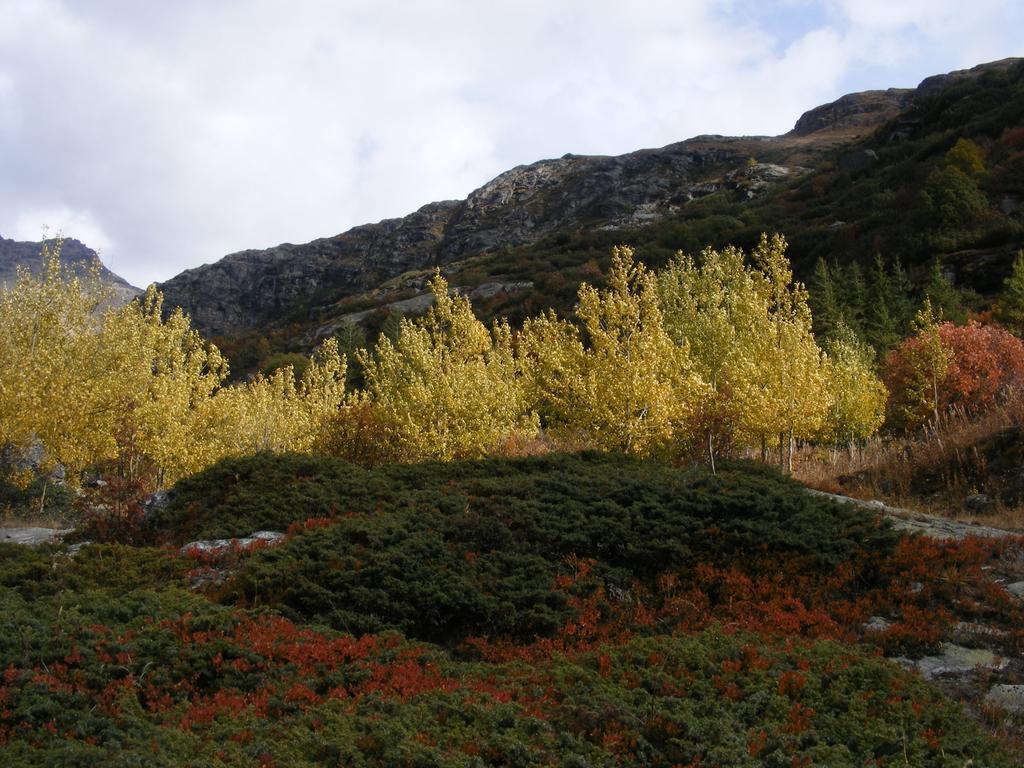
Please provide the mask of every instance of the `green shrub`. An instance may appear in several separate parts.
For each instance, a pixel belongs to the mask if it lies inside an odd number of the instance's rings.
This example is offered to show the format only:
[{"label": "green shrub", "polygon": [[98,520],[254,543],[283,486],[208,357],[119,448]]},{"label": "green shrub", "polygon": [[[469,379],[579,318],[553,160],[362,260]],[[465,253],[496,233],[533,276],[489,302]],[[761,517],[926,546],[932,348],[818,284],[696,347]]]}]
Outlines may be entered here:
[{"label": "green shrub", "polygon": [[[235,532],[300,523],[286,544],[231,560],[241,570],[222,596],[260,604],[260,610],[218,604],[185,589],[194,563],[170,549],[90,545],[70,556],[64,548],[0,546],[0,748],[4,766],[397,766],[516,766],[829,765],[1009,766],[1015,764],[957,705],[873,650],[808,639],[786,616],[762,634],[759,624],[720,613],[727,626],[757,629],[757,636],[712,627],[684,637],[673,634],[688,616],[573,642],[563,634],[535,643],[515,642],[584,624],[576,611],[598,593],[635,607],[658,575],[707,562],[729,570],[708,574],[702,584],[731,604],[744,580],[727,575],[741,570],[777,586],[773,611],[798,603],[783,587],[829,581],[838,565],[863,570],[840,579],[854,601],[871,593],[865,555],[892,553],[896,536],[869,515],[817,499],[765,466],[728,465],[717,474],[613,456],[581,454],[362,470],[332,459],[291,456],[225,462],[178,485],[174,504],[153,518],[151,534]],[[476,654],[477,662],[405,636],[455,645],[472,633],[482,635],[498,655]],[[681,585],[648,601],[687,614],[691,594]],[[591,560],[591,581],[571,578]],[[813,622],[811,601],[796,613]],[[766,572],[767,563],[796,570]],[[353,629],[360,638],[321,625]]]},{"label": "green shrub", "polygon": [[222,598],[277,607],[293,616],[360,633],[394,628],[420,639],[453,644],[470,635],[510,635],[524,639],[553,632],[566,617],[564,592],[555,588],[555,578],[569,572],[568,558],[596,560],[600,580],[627,590],[635,580],[650,584],[660,572],[686,570],[700,563],[756,569],[760,563],[782,557],[793,566],[824,572],[866,550],[880,555],[892,548],[897,536],[863,511],[814,497],[772,469],[753,465],[726,466],[715,475],[701,468],[684,469],[618,456],[589,453],[520,459],[395,466],[368,471],[328,458],[281,456],[225,462],[176,486],[174,504],[153,522],[157,535],[174,531],[175,538],[244,535],[261,528],[286,529],[308,517],[327,524],[248,558]]},{"label": "green shrub", "polygon": [[1009,766],[1014,763],[953,703],[889,661],[829,642],[775,641],[711,630],[689,637],[648,638],[601,648],[574,659],[557,656],[535,664],[486,665],[453,661],[429,647],[410,645],[394,636],[355,641],[343,635],[305,630],[270,616],[233,612],[176,591],[128,593],[116,612],[97,595],[74,595],[75,610],[57,614],[54,601],[35,606],[0,588],[0,608],[21,630],[0,638],[0,660],[6,669],[0,689],[0,746],[5,766],[202,766],[421,765],[463,766],[776,765],[826,765],[839,768],[876,764]]}]

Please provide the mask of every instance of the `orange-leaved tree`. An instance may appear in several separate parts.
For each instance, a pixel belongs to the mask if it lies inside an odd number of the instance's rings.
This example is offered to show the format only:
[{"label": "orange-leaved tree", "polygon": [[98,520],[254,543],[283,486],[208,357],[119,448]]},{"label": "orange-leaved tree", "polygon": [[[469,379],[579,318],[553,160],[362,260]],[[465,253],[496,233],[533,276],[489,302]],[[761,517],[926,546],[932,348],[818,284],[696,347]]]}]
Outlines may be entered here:
[{"label": "orange-leaved tree", "polygon": [[1005,400],[1019,395],[1024,385],[1024,341],[1003,329],[970,321],[964,326],[933,321],[920,327],[915,335],[907,339],[885,359],[884,377],[890,392],[889,423],[898,428],[913,429],[930,420],[936,420],[951,408],[958,407],[970,415],[977,415]]}]

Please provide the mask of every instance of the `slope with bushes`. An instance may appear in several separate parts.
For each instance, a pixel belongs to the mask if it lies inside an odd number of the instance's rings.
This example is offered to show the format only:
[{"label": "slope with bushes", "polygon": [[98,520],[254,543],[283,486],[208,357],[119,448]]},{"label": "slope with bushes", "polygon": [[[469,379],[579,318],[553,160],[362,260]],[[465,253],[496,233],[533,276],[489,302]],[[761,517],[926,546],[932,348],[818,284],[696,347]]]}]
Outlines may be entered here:
[{"label": "slope with bushes", "polygon": [[614,158],[569,156],[513,169],[472,193],[467,200],[432,204],[403,219],[390,220],[306,244],[232,254],[214,265],[189,271],[163,285],[170,303],[185,306],[200,327],[249,369],[279,351],[307,351],[317,337],[337,332],[353,321],[373,337],[393,313],[412,312],[403,301],[425,299],[425,284],[434,266],[441,266],[451,284],[472,293],[484,318],[508,317],[513,327],[545,308],[571,309],[579,286],[605,269],[611,247],[625,242],[635,245],[638,257],[652,268],[662,267],[679,249],[693,255],[706,245],[754,247],[762,230],[787,232],[797,275],[807,282],[819,257],[868,273],[878,253],[890,262],[898,257],[917,287],[926,284],[930,265],[936,257],[963,284],[990,298],[1024,240],[1021,134],[1024,98],[1021,60],[1011,59],[927,80],[914,92],[887,91],[852,95],[805,115],[786,136],[744,138],[707,136]]},{"label": "slope with bushes", "polygon": [[[175,765],[716,766],[831,765],[1011,766],[1020,754],[1005,720],[988,721],[1003,740],[995,741],[954,702],[878,653],[923,655],[934,651],[963,615],[998,626],[1008,655],[1024,648],[1021,608],[995,588],[989,567],[1019,542],[940,544],[902,539],[871,514],[809,496],[794,483],[757,465],[723,466],[717,475],[618,456],[587,454],[362,469],[334,459],[269,455],[221,463],[177,485],[168,506],[149,517],[143,534],[155,542],[288,526],[291,534],[279,547],[182,554],[178,548],[91,544],[77,551],[0,547],[0,604],[6,632],[0,633],[0,752],[6,765]],[[871,616],[889,617],[884,631],[866,627]]]}]

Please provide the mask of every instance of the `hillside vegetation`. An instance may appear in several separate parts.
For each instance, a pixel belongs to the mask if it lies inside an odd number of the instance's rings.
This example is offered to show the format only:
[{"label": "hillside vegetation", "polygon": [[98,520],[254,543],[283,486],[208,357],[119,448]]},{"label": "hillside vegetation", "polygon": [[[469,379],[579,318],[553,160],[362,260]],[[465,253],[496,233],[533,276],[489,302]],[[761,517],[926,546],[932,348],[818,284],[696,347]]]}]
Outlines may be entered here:
[{"label": "hillside vegetation", "polygon": [[[745,138],[705,136],[616,158],[571,156],[510,170],[463,200],[429,206],[405,219],[391,220],[305,245],[235,254],[206,269],[188,273],[166,284],[171,303],[183,304],[244,371],[260,368],[277,352],[308,352],[310,345],[353,324],[372,341],[390,317],[423,311],[403,308],[401,301],[424,296],[426,281],[437,264],[451,285],[472,293],[482,319],[507,318],[514,328],[546,307],[569,313],[581,282],[593,283],[607,269],[612,246],[629,242],[646,265],[660,269],[680,250],[695,257],[704,246],[754,248],[764,230],[786,232],[795,273],[810,286],[818,260],[847,271],[846,286],[869,281],[877,259],[891,267],[897,262],[913,289],[923,291],[937,260],[961,287],[974,291],[978,310],[999,291],[1015,253],[1024,245],[1024,153],[1024,62],[1012,59],[925,81],[918,89],[895,97],[888,92],[852,95],[807,114],[820,117],[784,136]],[[874,302],[851,291],[845,297],[869,312]],[[287,273],[278,266],[282,257],[292,266]],[[274,297],[259,293],[274,285]],[[272,270],[273,280],[259,278]]]},{"label": "hillside vegetation", "polygon": [[[0,546],[0,599],[6,631],[0,634],[0,749],[5,765],[105,765],[655,766],[894,765],[1016,765],[1013,742],[997,743],[956,705],[918,677],[877,655],[879,650],[917,655],[933,650],[966,606],[1007,633],[1007,653],[1021,651],[1020,607],[994,589],[986,567],[1012,543],[937,545],[903,539],[865,512],[815,498],[771,470],[750,466],[681,470],[619,455],[586,454],[362,469],[335,459],[272,455],[225,462],[176,485],[170,504],[147,521],[146,537],[178,541],[196,534],[234,534],[258,525],[290,526],[289,538],[277,547],[215,552],[92,544],[77,552]],[[864,628],[874,614],[892,619],[884,631]]]},{"label": "hillside vegetation", "polygon": [[[761,186],[772,161],[680,145],[669,152],[681,179],[716,188],[642,227],[559,229],[491,251],[516,220],[506,207],[484,208],[492,227],[486,238],[464,217],[451,219],[462,248],[492,242],[467,260],[409,277],[429,293],[418,317],[367,315],[365,327],[305,307],[279,341],[313,319],[329,330],[311,356],[251,338],[232,349],[264,372],[232,379],[227,356],[152,287],[125,307],[113,306],[98,277],[63,265],[59,242],[44,248],[45,271],[22,271],[0,300],[0,500],[4,521],[56,517],[75,529],[61,545],[27,549],[0,544],[0,756],[4,765],[387,766],[1008,766],[1022,764],[1021,714],[987,695],[1024,680],[1024,537],[940,541],[903,536],[874,512],[811,495],[791,475],[868,492],[943,495],[1000,514],[1024,501],[1018,461],[1024,401],[1024,252],[995,286],[962,281],[1020,245],[1019,171],[1022,64],[1010,62],[917,90],[907,111],[905,93],[876,95],[891,120],[860,142],[875,155]],[[664,156],[657,151],[619,158],[561,158],[561,182],[542,168],[517,169],[477,193],[479,200],[503,199],[502,186],[576,184],[598,204],[605,192],[586,181],[595,166],[648,174]],[[499,269],[534,285],[513,304],[501,290],[472,301],[445,278],[484,284]],[[799,131],[763,146],[822,159]],[[951,653],[970,660],[954,674],[939,673]],[[421,211],[422,217],[453,216],[454,204]],[[791,226],[797,246],[765,230]],[[739,159],[746,175],[716,176]],[[409,222],[390,223],[390,234],[405,239]]]},{"label": "hillside vegetation", "polygon": [[[420,321],[402,321],[395,341],[383,336],[373,348],[356,350],[362,386],[347,381],[347,361],[333,340],[326,341],[298,378],[290,365],[245,383],[226,385],[228,365],[218,349],[202,340],[179,311],[162,320],[160,295],[152,289],[127,307],[100,312],[102,293],[63,272],[55,258],[43,279],[23,273],[16,288],[0,297],[0,365],[9,387],[0,392],[0,441],[27,453],[41,448],[38,472],[57,465],[73,487],[92,469],[141,485],[175,480],[225,457],[265,451],[326,451],[367,464],[536,452],[567,445],[666,457],[706,455],[712,466],[719,452],[777,445],[780,464],[791,463],[794,440],[846,441],[871,435],[882,421],[885,392],[856,340],[833,339],[827,353],[814,340],[806,291],[792,280],[782,237],[763,237],[749,264],[740,250],[705,251],[700,264],[682,257],[658,276],[636,261],[630,248],[616,248],[606,290],[582,285],[575,323],[549,312],[530,320],[517,335],[504,322],[487,329],[476,317],[467,298],[450,296],[440,275],[430,283],[436,302]],[[23,486],[34,481],[32,467],[8,462],[8,481]]]}]

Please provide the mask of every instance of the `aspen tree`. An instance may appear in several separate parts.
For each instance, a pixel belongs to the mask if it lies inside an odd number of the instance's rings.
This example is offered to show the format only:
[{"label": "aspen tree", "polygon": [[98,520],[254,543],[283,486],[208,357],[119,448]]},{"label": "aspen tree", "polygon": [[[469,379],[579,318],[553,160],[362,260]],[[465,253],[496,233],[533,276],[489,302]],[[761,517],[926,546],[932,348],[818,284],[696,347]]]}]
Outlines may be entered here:
[{"label": "aspen tree", "polygon": [[26,447],[37,445],[43,449],[45,463],[63,465],[72,484],[82,469],[98,459],[114,457],[115,446],[109,425],[114,405],[98,332],[103,304],[109,297],[100,284],[98,267],[80,277],[72,268],[63,266],[60,260],[61,240],[43,244],[44,271],[38,278],[25,269],[19,267],[15,284],[0,294],[0,444]]},{"label": "aspen tree", "polygon": [[350,403],[354,406],[369,405],[379,429],[376,439],[390,450],[392,458],[405,462],[431,458],[446,460],[484,455],[512,435],[536,433],[536,419],[527,407],[524,383],[513,350],[511,330],[506,322],[495,323],[490,331],[474,316],[469,298],[449,295],[447,282],[438,273],[429,284],[435,301],[423,319],[412,321],[402,318],[399,333],[394,340],[382,334],[373,351],[359,350],[355,357],[364,369],[365,390]]},{"label": "aspen tree", "polygon": [[694,417],[704,437],[709,461],[714,470],[716,446],[726,447],[733,443],[741,424],[745,401],[753,384],[751,375],[755,369],[752,359],[758,352],[757,342],[768,313],[767,301],[759,282],[745,265],[743,251],[730,245],[721,251],[708,248],[702,252],[699,265],[691,258],[680,253],[657,277],[666,330],[678,346],[687,346],[695,373],[709,386],[708,396],[699,401],[700,408]]},{"label": "aspen tree", "polygon": [[309,452],[324,440],[326,429],[345,401],[346,360],[339,352],[337,340],[330,338],[315,350],[302,376],[297,381],[292,366],[275,369],[270,375],[257,375],[252,381],[223,388],[205,403],[204,411],[209,454],[202,458],[207,463],[227,455],[245,455],[260,452]]},{"label": "aspen tree", "polygon": [[814,340],[806,290],[801,283],[794,282],[789,262],[785,255],[786,243],[782,235],[763,235],[752,256],[760,272],[761,288],[768,301],[768,314],[764,319],[763,331],[755,343],[756,353],[744,363],[751,367],[749,374],[754,384],[746,394],[746,412],[744,420],[750,432],[764,441],[778,436],[780,467],[792,472],[792,452],[795,439],[814,437],[824,422],[828,401],[825,387],[823,357]]},{"label": "aspen tree", "polygon": [[549,315],[526,324],[522,343],[531,361],[540,402],[550,408],[553,429],[585,434],[597,447],[643,455],[675,450],[680,439],[687,436],[687,428],[707,388],[693,370],[686,345],[676,345],[665,329],[654,275],[635,260],[633,249],[624,246],[614,248],[605,291],[583,284],[579,290],[578,316],[582,331]]},{"label": "aspen tree", "polygon": [[333,339],[319,349],[299,382],[290,367],[248,384],[223,388],[228,364],[216,347],[203,341],[180,309],[163,318],[162,296],[153,288],[123,308],[112,308],[95,270],[81,277],[59,262],[60,243],[44,246],[47,268],[39,278],[20,270],[16,284],[0,296],[0,443],[25,447],[38,444],[49,463],[63,465],[69,483],[78,483],[82,470],[115,462],[120,475],[132,479],[153,468],[166,483],[198,470],[224,456],[261,450],[308,450],[317,442],[327,422],[344,401],[345,362]]},{"label": "aspen tree", "polygon": [[952,352],[943,342],[940,331],[942,314],[937,314],[927,296],[913,323],[914,334],[888,355],[885,362],[886,380],[894,397],[890,405],[890,421],[894,424],[911,430],[931,419],[935,424],[939,421],[941,413],[942,393],[940,387],[954,361]]},{"label": "aspen tree", "polygon": [[874,351],[866,344],[857,339],[856,334],[846,326],[840,324],[832,338],[825,342],[826,353],[824,377],[828,398],[828,409],[820,438],[837,445],[846,445],[851,451],[854,442],[868,438],[876,432],[884,420],[887,397],[887,390],[873,370]]},{"label": "aspen tree", "polygon": [[117,458],[121,475],[135,478],[147,462],[157,467],[167,482],[204,467],[208,436],[203,434],[200,415],[202,405],[218,390],[228,373],[227,363],[216,347],[204,341],[181,310],[177,309],[163,320],[163,297],[152,285],[143,295],[120,310],[107,313],[99,337],[113,411],[113,422],[109,427],[117,444]]}]

